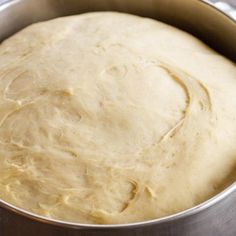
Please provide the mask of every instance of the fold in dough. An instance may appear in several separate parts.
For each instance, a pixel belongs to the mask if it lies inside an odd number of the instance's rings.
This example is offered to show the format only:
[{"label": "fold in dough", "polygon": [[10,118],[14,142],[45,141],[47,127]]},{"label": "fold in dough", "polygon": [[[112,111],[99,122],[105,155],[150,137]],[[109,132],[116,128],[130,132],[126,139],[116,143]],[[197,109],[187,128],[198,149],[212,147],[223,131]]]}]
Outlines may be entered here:
[{"label": "fold in dough", "polygon": [[220,191],[235,179],[236,154],[236,68],[234,64],[210,49],[196,38],[171,26],[153,20],[131,15],[112,12],[100,12],[62,18],[31,25],[5,41],[0,46],[0,198],[23,209],[51,218],[82,223],[112,224],[142,221],[166,216],[189,208],[206,200]]}]

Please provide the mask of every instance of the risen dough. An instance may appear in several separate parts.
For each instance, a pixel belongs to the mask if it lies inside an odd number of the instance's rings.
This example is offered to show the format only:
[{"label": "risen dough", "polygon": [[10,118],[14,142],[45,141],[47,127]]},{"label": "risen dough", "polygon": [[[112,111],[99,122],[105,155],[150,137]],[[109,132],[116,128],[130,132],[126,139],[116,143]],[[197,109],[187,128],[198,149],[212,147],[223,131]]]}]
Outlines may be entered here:
[{"label": "risen dough", "polygon": [[52,218],[83,223],[125,223],[152,219],[172,214],[191,207],[209,198],[229,183],[229,178],[236,169],[236,69],[234,64],[216,53],[192,36],[177,29],[153,20],[125,14],[102,12],[62,18],[32,25],[2,43],[0,47],[0,198],[29,211]]}]

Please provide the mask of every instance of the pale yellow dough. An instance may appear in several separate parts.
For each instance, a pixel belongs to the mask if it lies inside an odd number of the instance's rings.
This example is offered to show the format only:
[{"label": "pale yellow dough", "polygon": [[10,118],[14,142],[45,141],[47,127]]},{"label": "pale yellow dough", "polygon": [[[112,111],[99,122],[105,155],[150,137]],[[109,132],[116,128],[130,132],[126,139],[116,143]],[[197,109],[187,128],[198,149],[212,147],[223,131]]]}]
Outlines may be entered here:
[{"label": "pale yellow dough", "polygon": [[172,214],[196,205],[216,194],[231,182],[236,165],[236,68],[234,64],[210,49],[196,38],[171,26],[153,20],[131,15],[112,12],[100,12],[62,18],[32,25],[6,40],[0,46],[0,198],[23,209],[51,218],[82,223],[116,224],[154,219]]}]

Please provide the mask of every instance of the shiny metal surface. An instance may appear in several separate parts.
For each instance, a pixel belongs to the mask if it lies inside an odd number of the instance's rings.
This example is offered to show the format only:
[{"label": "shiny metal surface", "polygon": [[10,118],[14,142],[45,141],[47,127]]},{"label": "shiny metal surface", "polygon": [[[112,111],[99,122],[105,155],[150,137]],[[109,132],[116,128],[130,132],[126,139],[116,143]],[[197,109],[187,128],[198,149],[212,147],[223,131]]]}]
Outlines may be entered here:
[{"label": "shiny metal surface", "polygon": [[[183,29],[195,35],[226,56],[236,61],[236,22],[231,19],[208,3],[197,0],[4,0],[3,2],[0,0],[0,41],[6,38],[22,28],[32,23],[57,17],[91,11],[110,10],[126,12],[149,17],[155,18]],[[0,236],[29,236],[33,235],[54,236],[118,236],[122,235],[129,236],[216,236],[236,236],[236,184],[234,184],[223,192],[206,202],[196,207],[169,217],[151,221],[133,224],[119,225],[84,225],[50,220],[21,210],[0,200]]]}]

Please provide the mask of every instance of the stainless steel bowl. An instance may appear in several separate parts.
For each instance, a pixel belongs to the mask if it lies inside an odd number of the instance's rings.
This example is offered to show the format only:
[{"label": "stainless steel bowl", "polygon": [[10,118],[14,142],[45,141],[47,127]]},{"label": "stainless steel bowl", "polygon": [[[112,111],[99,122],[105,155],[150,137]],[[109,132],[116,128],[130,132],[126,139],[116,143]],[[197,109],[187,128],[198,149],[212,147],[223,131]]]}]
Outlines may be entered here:
[{"label": "stainless steel bowl", "polygon": [[[170,24],[185,30],[193,34],[230,59],[236,62],[236,22],[222,12],[215,8],[212,4],[198,0],[9,0],[0,0],[0,41],[6,38],[31,23],[66,15],[76,14],[91,11],[109,10],[125,12],[154,18]],[[0,236],[29,236],[33,235],[54,236],[118,236],[122,235],[129,236],[236,236],[236,182],[224,191],[211,199],[195,207],[171,216],[155,220],[131,224],[113,225],[92,225],[80,224],[48,219],[25,211],[20,209],[0,200]]]}]

